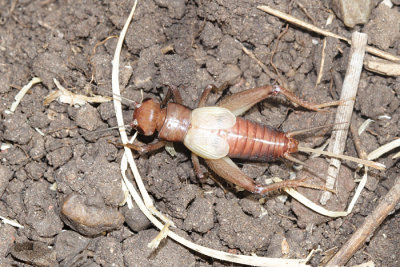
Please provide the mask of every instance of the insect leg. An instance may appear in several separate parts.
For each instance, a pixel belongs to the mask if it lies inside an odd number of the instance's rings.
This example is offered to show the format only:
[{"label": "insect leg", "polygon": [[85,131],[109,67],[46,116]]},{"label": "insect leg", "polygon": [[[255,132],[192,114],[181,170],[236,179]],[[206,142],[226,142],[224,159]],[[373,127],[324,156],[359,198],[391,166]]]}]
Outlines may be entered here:
[{"label": "insect leg", "polygon": [[243,173],[229,157],[225,157],[220,159],[210,160],[205,159],[205,161],[210,168],[218,175],[222,178],[250,192],[254,192],[256,188],[256,185],[253,179]]},{"label": "insect leg", "polygon": [[218,175],[228,181],[250,192],[262,195],[266,194],[267,192],[274,191],[285,188],[291,188],[304,187],[323,190],[328,190],[323,186],[319,186],[306,183],[304,181],[308,179],[303,179],[289,180],[271,184],[269,185],[260,184],[256,184],[252,178],[243,173],[231,159],[227,157],[223,157],[225,158],[214,160],[205,160],[208,166]]},{"label": "insect leg", "polygon": [[157,141],[156,143],[148,144],[144,144],[137,142],[130,144],[114,143],[115,145],[120,146],[124,146],[136,151],[140,154],[145,154],[159,149],[165,146],[166,142],[164,141]]},{"label": "insect leg", "polygon": [[214,93],[225,90],[229,85],[229,82],[225,82],[219,87],[217,87],[213,84],[208,85],[203,91],[202,95],[201,96],[197,107],[204,107],[206,104],[207,99],[210,93],[213,91]]},{"label": "insect leg", "polygon": [[319,112],[325,110],[321,110],[321,108],[332,106],[335,106],[343,104],[347,101],[336,101],[328,102],[320,104],[315,104],[307,102],[302,99],[298,97],[292,92],[282,87],[276,85],[274,86],[273,87],[273,95],[277,95],[278,93],[282,94],[292,102],[307,109]]},{"label": "insect leg", "polygon": [[166,85],[168,86],[168,90],[167,93],[162,102],[162,106],[165,106],[169,100],[173,97],[175,102],[179,104],[183,104],[182,96],[181,95],[178,88],[176,86],[170,85]]},{"label": "insect leg", "polygon": [[191,153],[191,158],[193,165],[194,170],[196,175],[200,180],[204,180],[205,178],[205,176],[203,172],[200,168],[200,164],[199,159],[197,155],[193,153]]},{"label": "insect leg", "polygon": [[237,116],[242,114],[259,102],[275,94],[274,93],[273,86],[269,85],[265,85],[267,86],[258,87],[239,92],[226,97],[219,102],[217,106],[223,107],[228,109]]},{"label": "insect leg", "polygon": [[217,106],[223,107],[228,109],[232,112],[237,116],[242,114],[256,104],[261,101],[271,96],[275,96],[280,93],[282,94],[291,101],[307,109],[317,111],[325,111],[320,108],[344,104],[345,101],[335,101],[319,104],[308,103],[300,98],[290,91],[282,87],[275,85],[267,85],[258,87],[239,92],[223,99]]}]

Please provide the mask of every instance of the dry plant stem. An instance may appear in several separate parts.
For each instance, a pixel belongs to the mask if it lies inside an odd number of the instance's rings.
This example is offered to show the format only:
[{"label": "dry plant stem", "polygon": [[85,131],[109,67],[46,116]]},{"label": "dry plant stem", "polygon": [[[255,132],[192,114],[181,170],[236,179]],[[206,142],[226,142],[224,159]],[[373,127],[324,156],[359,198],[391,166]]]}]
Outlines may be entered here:
[{"label": "dry plant stem", "polygon": [[336,254],[328,263],[326,266],[340,266],[346,264],[347,262],[358,249],[363,245],[367,238],[371,236],[375,230],[395,207],[400,200],[400,177],[397,177],[394,185],[390,190],[380,202],[373,212],[367,217],[362,225],[341,248]]},{"label": "dry plant stem", "polygon": [[377,58],[370,56],[368,56],[365,61],[364,63],[364,67],[369,70],[373,72],[388,76],[400,76],[400,64],[385,60]]},{"label": "dry plant stem", "polygon": [[[362,33],[354,32],[352,35],[352,44],[349,61],[340,97],[341,100],[348,99],[355,99],[362,69],[365,52],[365,48],[367,41],[367,35]],[[338,125],[332,135],[330,144],[327,151],[337,154],[343,154],[347,137],[349,125],[354,105],[355,100],[350,100],[344,103],[346,104],[338,107],[335,120],[335,124]],[[326,187],[333,189],[340,169],[340,161],[337,159],[331,159],[327,174]],[[331,192],[324,192],[321,197],[320,201],[324,206],[331,196]]]},{"label": "dry plant stem", "polygon": [[243,52],[249,56],[250,58],[254,59],[257,63],[263,70],[268,76],[275,80],[277,79],[277,75],[269,70],[266,65],[259,60],[254,54],[254,53],[246,48],[242,43],[237,40],[236,40],[242,47]]},{"label": "dry plant stem", "polygon": [[[117,121],[119,128],[121,139],[123,144],[128,144],[128,138],[126,133],[125,128],[123,128],[124,123],[122,113],[122,109],[119,85],[119,60],[120,54],[119,52],[122,46],[123,41],[123,37],[125,34],[129,25],[129,23],[125,24],[120,37],[118,41],[112,64],[113,64],[112,73],[112,87],[114,96],[113,99],[114,107],[116,114]],[[126,147],[124,147],[129,163],[132,167],[132,171],[135,177],[139,177],[136,181],[138,188],[141,193],[146,207],[154,214],[161,218],[165,221],[170,221],[154,208],[153,202],[146,190],[142,180],[136,166],[134,162],[133,156],[130,149]],[[137,2],[136,0],[128,19],[128,21],[132,19]],[[171,221],[170,223],[172,226],[173,224]]]},{"label": "dry plant stem", "polygon": [[367,159],[367,155],[368,156],[364,149],[362,147],[358,132],[357,128],[356,130],[354,119],[350,126],[350,129],[355,147],[358,154],[361,159]]},{"label": "dry plant stem", "polygon": [[[271,14],[291,23],[303,28],[310,30],[321,35],[333,37],[347,42],[348,44],[352,45],[352,42],[348,39],[339,35],[330,32],[317,27],[311,24],[305,22],[292,16],[285,13],[272,8],[268,6],[258,6],[257,8],[267,13]],[[366,50],[369,53],[388,60],[393,61],[400,61],[400,57],[391,54],[381,50],[375,48],[367,45]]]},{"label": "dry plant stem", "polygon": [[12,112],[14,112],[25,94],[27,93],[32,86],[36,84],[41,82],[41,79],[37,77],[34,77],[27,85],[23,86],[23,87],[18,93],[15,97],[15,102],[12,103],[10,110]]},{"label": "dry plant stem", "polygon": [[278,69],[273,62],[274,55],[276,54],[280,41],[280,40],[288,31],[289,24],[288,23],[285,27],[285,28],[278,36],[275,41],[276,41],[274,50],[272,52],[270,58],[270,63],[271,65],[274,69],[277,76],[280,80],[280,84],[283,84],[284,87],[288,87],[287,84],[287,83],[283,77],[282,76]]},{"label": "dry plant stem", "polygon": [[325,52],[327,40],[325,37],[323,41],[322,54],[320,64],[320,66],[316,83],[316,87],[319,84],[322,78],[324,71],[324,67],[326,54]]},{"label": "dry plant stem", "polygon": [[91,79],[89,83],[91,84],[94,81],[96,73],[96,66],[93,62],[92,60],[96,52],[97,47],[104,44],[109,40],[113,38],[118,38],[118,36],[114,36],[116,35],[112,36],[109,36],[103,40],[99,42],[93,47],[92,52],[89,57],[88,60],[89,64],[92,66],[92,70]]},{"label": "dry plant stem", "polygon": [[[254,256],[246,256],[233,254],[220,251],[201,246],[189,241],[169,230],[166,231],[168,236],[177,242],[201,254],[229,262],[233,262],[247,265],[260,266],[310,266],[305,263],[309,260],[307,259],[300,259],[296,260],[292,259],[282,259],[266,258]],[[148,204],[152,205],[152,201],[147,194],[147,192],[142,183],[141,178],[133,158],[131,150],[125,147],[125,153],[121,162],[121,173],[128,189],[138,206],[148,219],[159,229],[164,229],[164,224],[159,221],[153,214],[157,212],[160,213],[153,207],[149,207]],[[124,26],[117,44],[113,61],[112,82],[113,92],[115,96],[114,101],[115,108],[118,124],[120,126],[124,125],[122,113],[121,100],[119,96],[119,57],[124,37],[129,24],[133,16],[137,1],[135,1],[133,8]],[[142,196],[141,198],[132,183],[127,178],[125,174],[128,167],[129,164],[134,175],[140,191],[141,191]],[[125,131],[122,127],[120,130],[121,138],[123,143],[128,143],[128,139]]]}]

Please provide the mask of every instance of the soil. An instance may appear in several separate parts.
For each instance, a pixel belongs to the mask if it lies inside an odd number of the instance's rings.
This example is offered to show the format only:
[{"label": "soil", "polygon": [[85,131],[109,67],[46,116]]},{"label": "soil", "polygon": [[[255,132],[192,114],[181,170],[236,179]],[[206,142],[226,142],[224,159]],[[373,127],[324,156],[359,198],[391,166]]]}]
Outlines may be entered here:
[{"label": "soil", "polygon": [[[99,131],[116,125],[112,102],[87,104],[83,107],[76,107],[54,101],[45,107],[43,98],[56,88],[53,79],[57,79],[67,89],[77,94],[111,96],[111,62],[116,44],[116,38],[105,39],[119,34],[134,1],[54,1],[0,0],[0,86],[1,102],[0,141],[12,145],[0,152],[0,215],[18,221],[24,228],[16,228],[7,224],[0,224],[0,261],[2,266],[113,266],[236,266],[197,254],[170,240],[165,241],[153,252],[146,246],[158,233],[136,206],[132,209],[119,205],[124,202],[120,179],[120,164],[123,150],[110,142],[120,142],[117,130]],[[141,89],[145,97],[163,98],[167,91],[167,85],[179,87],[184,103],[194,109],[202,91],[208,84],[220,85],[229,81],[230,87],[211,96],[208,104],[212,104],[222,97],[252,87],[279,82],[307,101],[320,103],[337,99],[346,70],[350,48],[347,44],[328,38],[322,83],[316,85],[322,50],[322,38],[291,25],[278,43],[278,36],[286,29],[284,22],[257,9],[257,4],[269,5],[309,22],[311,17],[316,25],[347,37],[355,30],[368,32],[371,45],[383,46],[389,52],[400,55],[400,38],[393,38],[391,26],[378,18],[380,12],[373,10],[371,24],[347,30],[338,18],[328,25],[329,1],[305,0],[301,2],[308,15],[296,4],[289,5],[290,1],[170,0],[139,1],[136,13],[125,40],[121,60],[121,87],[125,98],[141,101]],[[156,207],[174,221],[180,234],[201,245],[239,254],[292,258],[303,258],[313,249],[319,248],[310,262],[313,266],[322,265],[328,254],[341,247],[390,188],[400,171],[400,162],[392,157],[396,151],[384,155],[379,161],[387,166],[387,172],[373,172],[353,212],[345,218],[333,219],[310,214],[280,191],[261,198],[237,189],[220,179],[218,184],[212,179],[200,182],[195,176],[188,151],[180,144],[175,144],[176,157],[162,150],[137,157],[137,164],[149,192],[155,201]],[[400,78],[387,77],[363,70],[353,119],[357,128],[368,118],[375,120],[360,137],[362,146],[368,152],[399,137],[400,119]],[[335,112],[317,113],[295,107],[282,97],[275,97],[261,102],[245,114],[246,118],[287,131],[302,129],[331,123]],[[372,260],[378,266],[400,266],[400,215],[398,210],[388,217],[363,247],[348,262],[348,266]],[[278,160],[271,163],[239,162],[244,172],[261,183],[271,176],[286,178],[295,172],[289,162]],[[344,194],[338,197],[330,208],[339,210],[345,207],[353,193],[355,165],[347,162],[340,177]],[[7,112],[17,93],[32,77],[41,77],[42,83],[35,85],[23,99],[13,114]],[[306,146],[319,146],[329,138],[329,131],[323,128],[304,135],[298,139]],[[268,68],[268,74],[251,58],[243,52],[242,45],[253,52]],[[132,117],[133,105],[126,100],[123,106],[126,122]],[[357,156],[351,134],[348,139],[345,154]],[[321,167],[326,160],[309,159],[308,163]],[[155,139],[139,137],[142,142],[150,143]],[[284,240],[289,245],[289,250],[281,250]],[[307,160],[305,155],[295,154],[302,160]],[[270,63],[272,53],[276,71]]]}]

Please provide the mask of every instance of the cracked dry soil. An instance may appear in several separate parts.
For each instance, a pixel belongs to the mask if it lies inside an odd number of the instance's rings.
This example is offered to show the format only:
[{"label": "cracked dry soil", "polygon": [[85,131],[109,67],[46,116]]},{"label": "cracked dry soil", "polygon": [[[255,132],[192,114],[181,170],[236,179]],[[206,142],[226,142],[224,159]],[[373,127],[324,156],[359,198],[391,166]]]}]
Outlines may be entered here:
[{"label": "cracked dry soil", "polygon": [[[43,106],[44,97],[55,88],[54,77],[75,94],[111,95],[111,61],[116,43],[116,37],[100,43],[109,36],[118,35],[134,1],[14,1],[0,0],[0,87],[1,101],[0,140],[12,146],[0,152],[0,215],[17,221],[25,227],[18,229],[6,224],[0,224],[0,264],[7,266],[236,266],[194,253],[170,240],[163,241],[156,251],[149,250],[146,245],[158,233],[136,206],[130,210],[123,206],[119,166],[123,150],[108,142],[119,142],[117,130],[95,132],[116,125],[112,103],[90,104],[78,108],[56,102]],[[161,98],[166,92],[166,84],[179,86],[185,105],[194,108],[202,90],[209,84],[220,85],[227,81],[233,82],[229,89],[210,96],[210,105],[224,96],[244,89],[275,82],[275,77],[264,72],[258,64],[242,51],[241,43],[250,50],[275,73],[269,62],[279,34],[284,31],[285,23],[256,9],[257,5],[263,4],[287,12],[290,1],[184,0],[162,1],[139,1],[136,13],[125,40],[121,60],[121,86],[125,98],[139,100],[142,89],[145,97]],[[345,218],[330,219],[310,213],[278,191],[261,198],[239,190],[220,180],[223,188],[210,179],[200,183],[193,171],[188,151],[180,144],[175,144],[177,155],[172,157],[164,150],[138,157],[137,163],[147,188],[158,208],[175,222],[179,234],[201,245],[234,253],[272,257],[303,258],[314,248],[321,248],[309,262],[314,266],[323,264],[324,252],[342,245],[390,188],[399,172],[400,162],[392,159],[392,152],[378,160],[388,167],[386,173],[373,172],[353,212]],[[337,99],[345,73],[350,49],[346,44],[328,38],[326,65],[321,83],[315,87],[322,49],[322,38],[291,26],[281,39],[273,60],[283,82],[300,97],[311,102],[320,103]],[[360,137],[363,148],[369,152],[399,136],[400,122],[400,79],[382,76],[363,70],[353,119],[358,128],[368,117],[375,120]],[[246,118],[287,131],[332,123],[334,112],[316,113],[297,108],[280,96],[262,102],[245,114]],[[349,262],[349,266],[371,260],[378,266],[398,266],[400,259],[400,216],[398,210],[388,217],[366,244]],[[239,162],[244,172],[260,182],[271,176],[287,178],[293,170],[290,163],[279,160],[271,163]],[[315,21],[316,25],[348,37],[352,34],[337,18],[327,27],[329,1],[303,0],[302,4]],[[332,204],[332,209],[343,209],[353,192],[355,164],[344,163],[342,177],[344,197]],[[6,112],[20,88],[35,76],[40,77],[43,82],[33,87],[23,99],[13,115]],[[299,140],[307,146],[319,146],[329,138],[329,129],[303,135]],[[369,29],[370,40],[378,40],[387,25],[357,26],[355,30]],[[400,55],[400,38],[393,40],[388,37],[387,51]],[[310,21],[299,6],[292,3],[290,7],[293,16]],[[133,108],[127,100],[123,105],[126,122],[132,117]],[[346,144],[346,154],[357,156],[351,135]],[[309,163],[323,166],[326,159],[311,159]],[[282,251],[281,244],[286,241],[289,246],[289,251]],[[311,198],[322,192],[310,190]],[[152,138],[141,138],[142,142],[153,142]],[[295,155],[302,160],[308,159],[305,155]],[[380,15],[375,10],[372,19]]]}]

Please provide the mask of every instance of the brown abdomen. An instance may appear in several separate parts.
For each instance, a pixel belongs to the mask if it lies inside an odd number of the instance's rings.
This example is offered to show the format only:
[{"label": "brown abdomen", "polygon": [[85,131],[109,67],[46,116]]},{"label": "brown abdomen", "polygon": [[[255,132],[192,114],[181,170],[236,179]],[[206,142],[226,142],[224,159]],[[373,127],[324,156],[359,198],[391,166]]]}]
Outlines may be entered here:
[{"label": "brown abdomen", "polygon": [[288,144],[289,140],[283,132],[274,129],[270,127],[258,124],[238,117],[235,125],[227,134],[227,140],[230,146],[228,157],[264,161],[270,161],[282,157],[284,153],[288,151]]}]

